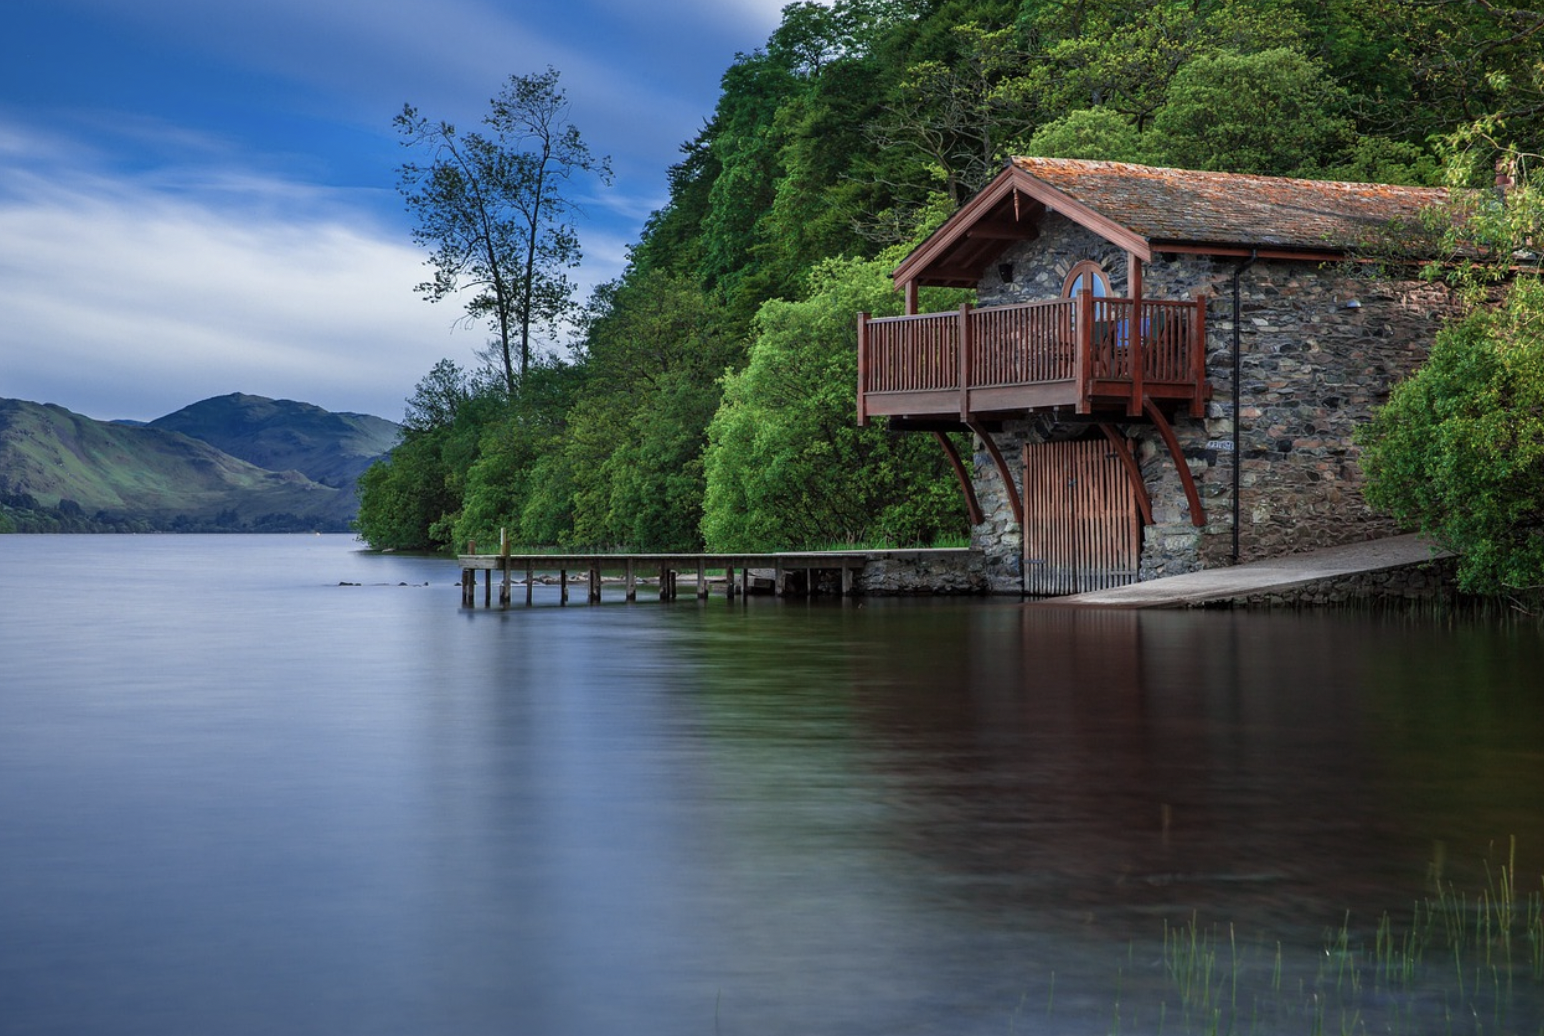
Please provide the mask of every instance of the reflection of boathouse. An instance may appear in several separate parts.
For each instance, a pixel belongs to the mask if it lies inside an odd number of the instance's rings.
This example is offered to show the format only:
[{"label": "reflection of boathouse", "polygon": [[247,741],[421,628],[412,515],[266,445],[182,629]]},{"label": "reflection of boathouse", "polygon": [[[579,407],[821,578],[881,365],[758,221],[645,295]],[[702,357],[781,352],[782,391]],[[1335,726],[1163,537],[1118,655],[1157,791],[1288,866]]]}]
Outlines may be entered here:
[{"label": "reflection of boathouse", "polygon": [[[948,432],[973,432],[977,446],[973,475],[961,480],[994,588],[1044,594],[1068,593],[1364,539],[1394,531],[1363,503],[1352,432],[1424,358],[1446,305],[1443,290],[1415,280],[1379,278],[1345,260],[1396,225],[1410,226],[1447,196],[1437,189],[1309,181],[1070,160],[1019,158],[904,261],[893,274],[907,301],[907,317],[859,320],[859,422],[885,418],[893,430],[934,432],[952,454]],[[980,305],[945,314],[917,314],[918,286],[974,287]]]}]

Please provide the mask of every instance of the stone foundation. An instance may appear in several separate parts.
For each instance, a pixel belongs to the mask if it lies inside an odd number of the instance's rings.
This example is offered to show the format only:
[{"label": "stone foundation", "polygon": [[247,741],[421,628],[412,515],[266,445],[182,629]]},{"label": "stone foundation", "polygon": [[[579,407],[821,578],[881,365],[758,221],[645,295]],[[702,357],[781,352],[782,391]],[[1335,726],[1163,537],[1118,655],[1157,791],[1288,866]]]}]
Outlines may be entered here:
[{"label": "stone foundation", "polygon": [[980,594],[989,592],[985,570],[986,558],[977,551],[961,549],[956,551],[927,550],[923,551],[893,551],[872,557],[854,581],[855,592],[870,596],[930,595],[957,595]]},{"label": "stone foundation", "polygon": [[1318,581],[1268,593],[1256,594],[1226,602],[1213,602],[1202,607],[1228,606],[1250,608],[1299,608],[1335,606],[1373,606],[1406,605],[1424,601],[1449,600],[1456,598],[1455,580],[1456,562],[1452,557],[1407,566]]}]

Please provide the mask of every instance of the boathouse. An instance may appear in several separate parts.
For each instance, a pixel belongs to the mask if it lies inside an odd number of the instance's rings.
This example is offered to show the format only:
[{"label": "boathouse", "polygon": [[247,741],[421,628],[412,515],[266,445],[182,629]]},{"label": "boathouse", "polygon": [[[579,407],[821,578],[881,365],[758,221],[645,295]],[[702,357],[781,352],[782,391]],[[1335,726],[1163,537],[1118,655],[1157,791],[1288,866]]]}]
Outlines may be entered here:
[{"label": "boathouse", "polygon": [[[1444,288],[1419,280],[1415,270],[1364,261],[1371,247],[1447,200],[1441,189],[1249,176],[1104,162],[1020,157],[900,264],[892,276],[906,298],[906,316],[859,320],[858,421],[884,419],[895,432],[933,433],[955,463],[992,590],[1047,595],[1072,593],[1390,535],[1398,530],[1364,503],[1353,432],[1423,360],[1451,304]],[[917,313],[919,286],[973,287],[978,304],[938,315]],[[967,464],[946,433],[970,432],[976,452]]]}]

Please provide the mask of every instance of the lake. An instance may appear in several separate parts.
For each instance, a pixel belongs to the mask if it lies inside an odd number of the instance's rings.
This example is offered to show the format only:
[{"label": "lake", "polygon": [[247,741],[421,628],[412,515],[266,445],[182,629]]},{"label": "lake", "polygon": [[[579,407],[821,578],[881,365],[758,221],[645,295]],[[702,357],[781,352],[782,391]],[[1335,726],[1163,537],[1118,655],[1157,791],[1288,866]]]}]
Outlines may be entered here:
[{"label": "lake", "polygon": [[1544,639],[1538,625],[1350,613],[1130,612],[1024,607],[1016,600],[654,600],[557,607],[557,588],[537,588],[535,608],[462,610],[454,561],[363,553],[348,536],[0,537],[0,1034],[824,1034],[1544,1032]]}]

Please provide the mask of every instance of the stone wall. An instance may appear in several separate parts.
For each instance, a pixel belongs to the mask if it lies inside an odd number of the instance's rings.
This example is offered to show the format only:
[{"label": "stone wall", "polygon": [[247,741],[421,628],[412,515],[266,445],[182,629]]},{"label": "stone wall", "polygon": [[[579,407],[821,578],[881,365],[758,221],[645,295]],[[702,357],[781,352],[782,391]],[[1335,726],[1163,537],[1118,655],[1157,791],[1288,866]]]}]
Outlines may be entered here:
[{"label": "stone wall", "polygon": [[1456,561],[1450,557],[1434,561],[1317,581],[1266,593],[1250,595],[1227,603],[1234,607],[1259,608],[1313,608],[1330,606],[1399,605],[1445,599],[1456,599]]},{"label": "stone wall", "polygon": [[988,591],[983,557],[978,551],[963,549],[956,550],[898,550],[872,556],[854,582],[854,591],[869,596],[879,596],[957,594],[980,594]]},{"label": "stone wall", "polygon": [[[1365,505],[1353,433],[1387,397],[1393,384],[1419,367],[1450,304],[1443,288],[1416,281],[1377,279],[1368,272],[1335,265],[1168,254],[1156,256],[1143,270],[1144,296],[1157,299],[1207,298],[1207,366],[1212,393],[1204,419],[1175,414],[1173,425],[1201,499],[1206,524],[1194,526],[1175,464],[1155,430],[1145,421],[1116,422],[1132,441],[1153,506],[1155,522],[1145,529],[1140,577],[1144,580],[1233,563],[1233,277],[1239,268],[1240,323],[1238,561],[1247,561],[1393,534],[1396,528]],[[1102,263],[1116,296],[1128,294],[1126,253],[1059,214],[1046,215],[1038,238],[1012,246],[999,261],[1014,264],[1012,283],[1003,283],[994,263],[977,291],[982,307],[1058,297],[1071,266],[1089,257]],[[986,556],[986,577],[997,592],[1017,592],[1022,545],[999,476],[984,448],[975,455],[976,484],[987,519],[973,531],[973,542]],[[1048,415],[1047,419],[1009,424],[995,436],[1019,486],[1023,445],[1050,438],[1094,433],[1068,415]]]}]

